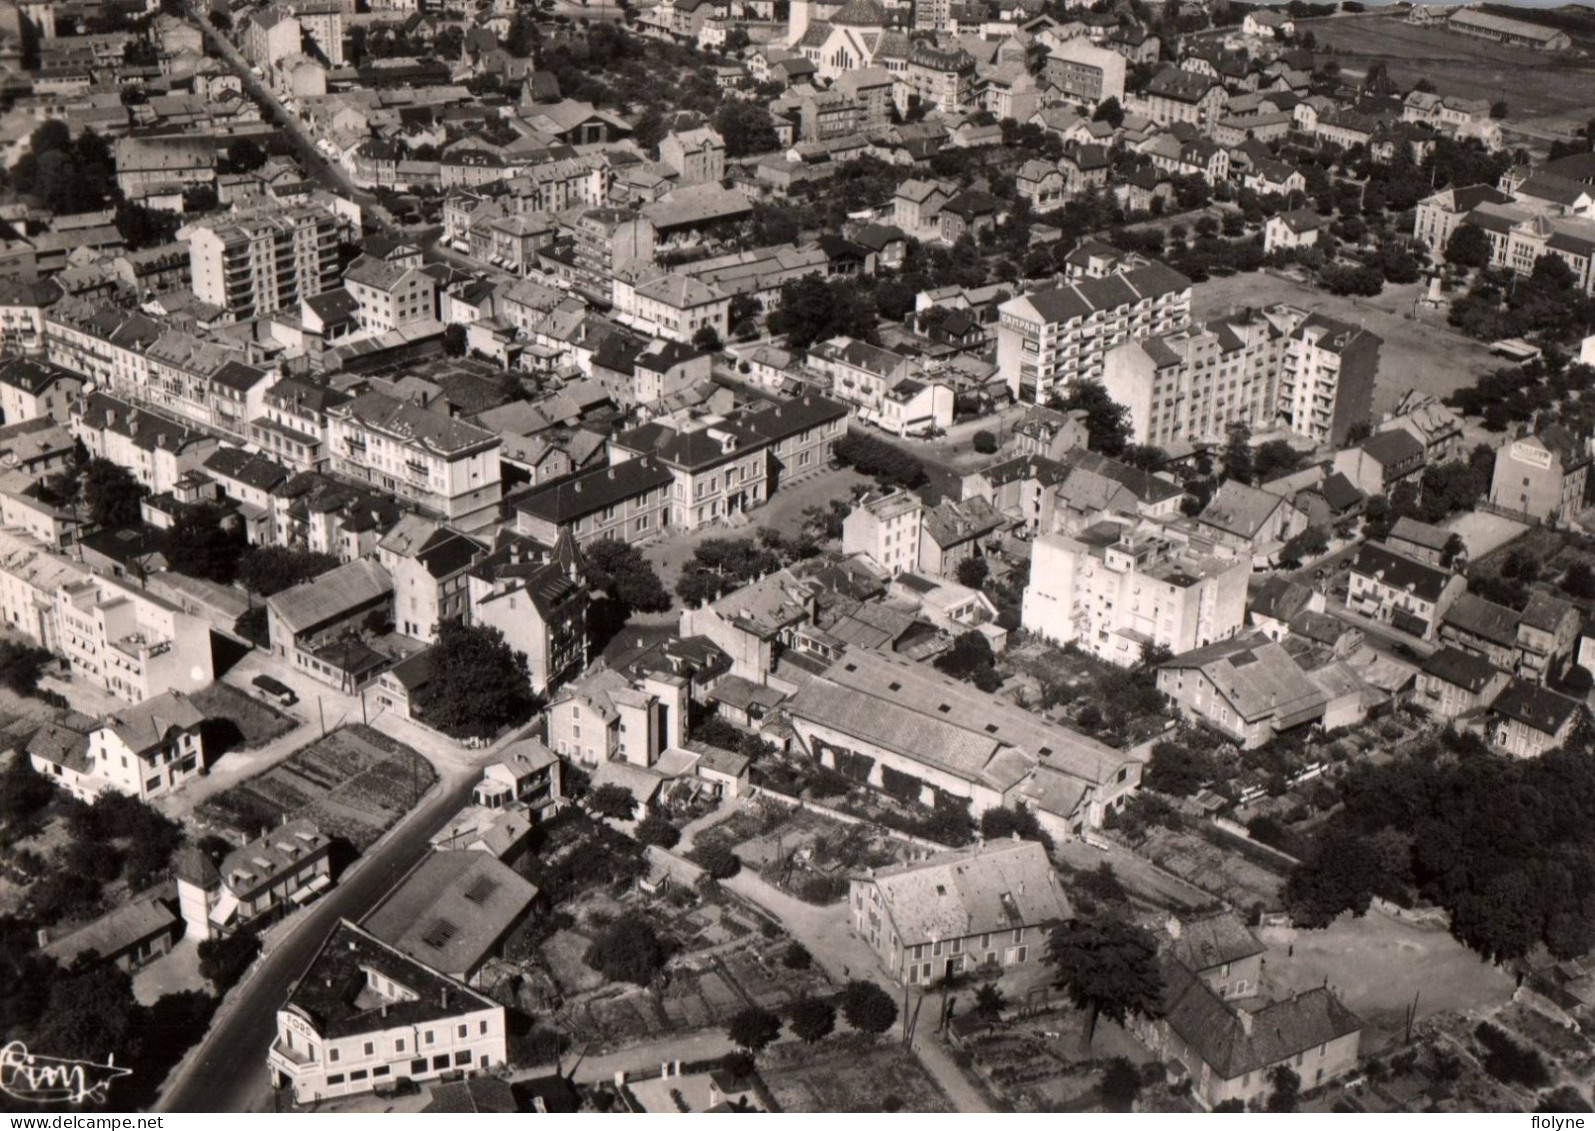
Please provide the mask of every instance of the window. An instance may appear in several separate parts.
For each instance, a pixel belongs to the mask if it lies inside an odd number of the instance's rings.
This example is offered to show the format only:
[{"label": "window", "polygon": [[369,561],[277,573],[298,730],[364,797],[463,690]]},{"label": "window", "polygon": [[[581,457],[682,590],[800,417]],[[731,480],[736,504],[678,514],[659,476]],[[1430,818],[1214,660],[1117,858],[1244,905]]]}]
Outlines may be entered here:
[{"label": "window", "polygon": [[435,1031],[427,1030],[424,1035],[425,1043],[428,1045],[435,1043]]},{"label": "window", "polygon": [[488,1031],[488,1023],[485,1019],[479,1022],[479,1035],[485,1035]]},{"label": "window", "polygon": [[362,1081],[366,1079],[368,1075],[367,1070],[362,1069],[352,1071],[349,1075],[349,1079],[351,1083],[358,1081]]},{"label": "window", "polygon": [[455,1053],[455,1057],[454,1062],[456,1066],[469,1066],[472,1061],[471,1053],[467,1050],[462,1050]]},{"label": "window", "polygon": [[388,1076],[391,1072],[390,1066],[381,1065],[371,1068],[371,1075],[374,1079]]},{"label": "window", "polygon": [[363,1046],[363,1052],[365,1056],[370,1056],[374,1055],[374,1042],[365,1042]]},{"label": "window", "polygon": [[413,1076],[418,1076],[426,1073],[429,1064],[425,1058],[412,1059],[410,1066],[410,1074]]},{"label": "window", "polygon": [[395,1042],[395,1053],[402,1053],[406,1051],[406,1040],[403,1038],[398,1038]]},{"label": "window", "polygon": [[468,1035],[468,1025],[462,1024],[457,1027],[457,1037],[464,1040]]},{"label": "window", "polygon": [[326,1078],[326,1083],[330,1086],[343,1084],[345,1077],[341,1072],[336,1074],[329,1074]]},{"label": "window", "polygon": [[340,1061],[340,1050],[336,1048],[328,1048],[328,1056],[329,1062],[336,1063]]},{"label": "window", "polygon": [[432,1059],[432,1069],[439,1071],[446,1070],[450,1065],[450,1059],[447,1053],[435,1055]]}]

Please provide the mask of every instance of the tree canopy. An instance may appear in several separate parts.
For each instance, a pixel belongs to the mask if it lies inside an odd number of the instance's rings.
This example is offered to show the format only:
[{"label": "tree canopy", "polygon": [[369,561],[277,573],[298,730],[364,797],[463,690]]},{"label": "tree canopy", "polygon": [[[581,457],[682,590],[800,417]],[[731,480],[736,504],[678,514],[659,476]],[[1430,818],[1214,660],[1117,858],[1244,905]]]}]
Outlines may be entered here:
[{"label": "tree canopy", "polygon": [[1054,406],[1061,410],[1085,410],[1090,449],[1110,457],[1118,457],[1124,450],[1132,433],[1129,409],[1115,401],[1099,381],[1085,380],[1074,383],[1061,397],[1055,397]]},{"label": "tree canopy", "polygon": [[140,517],[140,503],[146,492],[130,472],[118,464],[103,458],[94,457],[84,466],[80,481],[81,498],[87,508],[90,522],[98,526],[122,525],[137,522]]},{"label": "tree canopy", "polygon": [[239,557],[237,563],[237,581],[257,596],[266,597],[314,578],[338,566],[339,560],[332,555],[276,545],[258,545],[246,549]]},{"label": "tree canopy", "polygon": [[1101,916],[1082,918],[1055,928],[1050,939],[1048,957],[1055,969],[1055,984],[1066,991],[1077,1007],[1088,1011],[1081,1047],[1088,1052],[1098,1018],[1104,1015],[1122,1024],[1131,1014],[1147,1017],[1162,1015],[1163,981],[1155,941],[1146,930],[1113,916]]},{"label": "tree canopy", "polygon": [[627,982],[644,987],[651,985],[669,959],[669,949],[656,933],[648,917],[638,912],[627,912],[614,920],[597,935],[583,958],[586,964],[613,982]]},{"label": "tree canopy", "polygon": [[510,725],[524,721],[535,706],[525,655],[511,649],[500,630],[494,627],[469,625],[448,619],[439,626],[438,639],[431,652],[433,676],[417,693],[417,709],[428,724],[451,733],[489,736]]},{"label": "tree canopy", "polygon": [[727,1024],[727,1035],[738,1047],[757,1054],[777,1039],[781,1029],[780,1019],[770,1011],[754,1006],[748,1006],[733,1016]]},{"label": "tree canopy", "polygon": [[852,980],[848,983],[842,996],[842,1012],[849,1025],[860,1031],[876,1034],[883,1034],[896,1023],[898,1016],[898,1007],[893,997],[873,981]]}]

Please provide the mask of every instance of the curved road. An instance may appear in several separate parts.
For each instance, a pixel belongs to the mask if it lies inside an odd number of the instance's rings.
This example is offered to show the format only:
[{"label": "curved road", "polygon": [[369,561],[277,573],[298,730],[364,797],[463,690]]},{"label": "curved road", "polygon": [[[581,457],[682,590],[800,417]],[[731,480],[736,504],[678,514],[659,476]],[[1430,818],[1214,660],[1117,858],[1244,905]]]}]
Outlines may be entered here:
[{"label": "curved road", "polygon": [[273,1111],[266,1060],[276,1029],[276,1012],[339,919],[360,920],[428,851],[430,837],[440,830],[468,799],[479,775],[451,767],[442,770],[442,787],[398,825],[347,879],[329,891],[259,964],[221,1020],[214,1024],[175,1084],[160,1100],[156,1110],[181,1113]]}]

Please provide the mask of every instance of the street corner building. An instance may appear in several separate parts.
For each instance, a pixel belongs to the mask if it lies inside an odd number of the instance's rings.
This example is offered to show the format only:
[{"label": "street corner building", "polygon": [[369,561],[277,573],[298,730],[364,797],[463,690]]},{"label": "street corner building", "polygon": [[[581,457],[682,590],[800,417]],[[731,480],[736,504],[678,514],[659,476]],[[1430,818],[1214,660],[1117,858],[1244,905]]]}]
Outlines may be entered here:
[{"label": "street corner building", "polygon": [[406,1078],[413,1081],[466,1078],[506,1063],[506,1024],[504,1007],[345,920],[340,922],[294,987],[277,1015],[277,1036],[267,1056],[273,1088],[291,1090],[293,1102],[304,1104],[362,1092]]}]

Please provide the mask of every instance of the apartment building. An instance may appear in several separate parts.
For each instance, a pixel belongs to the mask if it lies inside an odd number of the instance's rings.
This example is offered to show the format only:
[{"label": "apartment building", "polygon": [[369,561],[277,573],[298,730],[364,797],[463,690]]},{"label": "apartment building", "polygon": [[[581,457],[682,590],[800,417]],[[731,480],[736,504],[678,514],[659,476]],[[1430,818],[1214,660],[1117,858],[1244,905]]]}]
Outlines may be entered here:
[{"label": "apartment building", "polygon": [[836,399],[857,407],[862,419],[878,418],[883,411],[889,392],[916,370],[914,360],[902,354],[844,336],[815,344],[809,351],[808,366],[815,373],[829,382],[829,393]]},{"label": "apartment building", "polygon": [[723,342],[729,337],[730,296],[711,284],[703,282],[689,274],[648,267],[635,272],[623,271],[614,277],[612,285],[613,314],[619,320],[644,333],[682,343],[692,343],[705,329],[712,330],[716,341]]},{"label": "apartment building", "polygon": [[[295,1102],[302,1104],[368,1091],[401,1078],[425,1082],[453,1072],[469,1077],[507,1062],[505,1007],[343,919],[330,934],[277,1013],[277,1033],[266,1062],[274,1088],[291,1089]],[[426,927],[426,935],[440,949],[469,925],[438,917]]]},{"label": "apartment building", "polygon": [[935,855],[924,861],[880,869],[850,880],[848,906],[853,929],[873,950],[881,968],[898,984],[926,986],[962,975],[1040,965],[1046,961],[1051,929],[1073,918],[1073,910],[1043,846],[1039,842],[1014,840],[986,843]]},{"label": "apartment building", "polygon": [[129,703],[139,703],[167,690],[191,693],[206,687],[214,678],[208,624],[137,586],[97,574],[59,586],[54,592],[55,641],[75,677]]},{"label": "apartment building", "polygon": [[65,425],[70,419],[70,406],[82,391],[84,383],[80,375],[41,358],[14,357],[0,364],[0,422],[7,425],[48,418]]},{"label": "apartment building", "polygon": [[1106,99],[1124,100],[1127,60],[1124,54],[1095,45],[1086,37],[1077,37],[1050,47],[1043,66],[1043,75],[1047,83],[1066,98],[1093,109]]},{"label": "apartment building", "polygon": [[1339,449],[1354,426],[1369,424],[1382,340],[1372,332],[1314,312],[1290,333],[1286,343],[1284,365],[1280,380],[1280,416],[1293,432]]},{"label": "apartment building", "polygon": [[432,275],[414,266],[361,254],[344,272],[343,285],[356,303],[355,316],[362,330],[374,334],[405,330],[437,323],[436,281]]},{"label": "apartment building", "polygon": [[140,399],[204,428],[225,433],[229,439],[244,443],[249,437],[250,421],[265,411],[265,394],[279,374],[245,363],[243,352],[178,331],[168,331],[146,349],[147,380]]},{"label": "apartment building", "polygon": [[1179,443],[1223,443],[1231,426],[1241,422],[1257,432],[1275,426],[1279,412],[1279,396],[1287,336],[1307,318],[1307,312],[1278,303],[1263,310],[1217,319],[1169,334],[1124,342],[1104,354],[1102,382],[1115,401],[1129,409],[1132,440],[1166,447]]},{"label": "apartment building", "polygon": [[677,172],[681,184],[721,182],[725,174],[725,144],[719,134],[711,127],[700,127],[695,129],[669,132],[659,143],[660,161]]},{"label": "apartment building", "polygon": [[573,534],[567,530],[558,537],[552,552],[516,536],[506,537],[494,551],[473,565],[467,576],[470,623],[500,629],[511,648],[526,657],[531,688],[542,696],[579,675],[586,665],[588,591],[583,564]]},{"label": "apartment building", "polygon": [[900,489],[886,493],[870,493],[859,499],[844,519],[842,545],[844,554],[863,554],[893,575],[918,569],[925,507],[921,499],[907,490]]},{"label": "apartment building", "polygon": [[1466,580],[1462,575],[1434,567],[1396,553],[1381,543],[1371,542],[1362,545],[1350,568],[1347,606],[1352,610],[1425,640],[1433,639],[1448,608],[1466,591]]},{"label": "apartment building", "polygon": [[299,471],[318,470],[330,461],[329,440],[332,422],[331,411],[351,400],[349,395],[331,387],[300,378],[285,378],[265,390],[263,397],[263,413],[250,421],[250,441],[287,467]]},{"label": "apartment building", "polygon": [[1023,403],[1045,404],[1055,391],[1061,391],[1082,380],[1102,380],[1106,351],[1129,340],[1166,334],[1188,327],[1190,320],[1191,280],[1163,264],[1150,261],[1102,278],[1090,278],[1014,298],[999,307],[997,364],[999,374],[1007,383],[1013,396]]},{"label": "apartment building", "polygon": [[334,471],[375,486],[412,502],[430,515],[473,529],[494,518],[501,494],[499,451],[501,441],[497,435],[421,406],[373,390],[329,409],[331,465]]},{"label": "apartment building", "polygon": [[1484,658],[1447,645],[1439,649],[1425,661],[1416,681],[1414,701],[1437,719],[1454,720],[1488,706],[1506,687],[1509,675]]},{"label": "apartment building", "polygon": [[1548,425],[1535,434],[1524,434],[1497,449],[1490,493],[1491,504],[1542,521],[1556,524],[1571,520],[1583,509],[1588,492],[1589,470],[1595,443],[1580,439],[1560,425]]},{"label": "apartment building", "polygon": [[910,50],[905,71],[901,76],[902,87],[921,103],[948,115],[959,115],[972,108],[976,87],[976,62],[973,56],[960,48],[946,50],[930,44],[919,43]]},{"label": "apartment building", "polygon": [[55,611],[57,590],[69,584],[86,580],[91,572],[86,565],[51,551],[43,540],[16,529],[0,529],[0,622],[30,638],[38,646],[54,653],[63,654]]},{"label": "apartment building", "polygon": [[645,457],[600,467],[542,484],[513,500],[517,532],[550,547],[566,532],[582,547],[606,537],[636,545],[663,534],[670,524],[670,498],[675,480],[671,469],[659,461]]},{"label": "apartment building", "polygon": [[199,470],[220,444],[216,438],[108,395],[94,393],[73,404],[70,430],[92,456],[105,458],[126,468],[152,495],[170,491],[187,472]]},{"label": "apartment building", "polygon": [[1225,86],[1214,77],[1169,65],[1156,73],[1141,96],[1127,100],[1126,109],[1143,115],[1167,129],[1177,123],[1187,123],[1195,126],[1204,133],[1211,133],[1229,101]]},{"label": "apartment building", "polygon": [[307,203],[260,210],[200,221],[185,229],[190,251],[191,287],[195,295],[243,320],[285,308],[297,308],[301,299],[336,288],[339,282],[338,248],[341,222],[331,211],[316,204]]},{"label": "apartment building", "polygon": [[1138,530],[1127,524],[1103,522],[1073,535],[1047,534],[1033,542],[1029,582],[1024,593],[1021,618],[1023,628],[1060,644],[1072,643],[1124,668],[1140,664],[1146,646],[1162,646],[1177,654],[1235,636],[1245,624],[1249,561],[1205,555],[1173,542],[1156,530]]},{"label": "apartment building", "polygon": [[631,266],[650,264],[654,261],[656,235],[653,224],[644,216],[634,211],[611,207],[575,209],[559,216],[562,237],[569,243],[569,251],[558,259],[572,280],[590,293],[608,299],[612,293],[612,281],[617,273]]},{"label": "apartment building", "polygon": [[1487,716],[1489,742],[1506,753],[1519,758],[1537,757],[1565,745],[1585,713],[1584,704],[1579,700],[1561,695],[1522,679],[1513,678],[1489,706]]},{"label": "apartment building", "polygon": [[158,322],[143,313],[129,313],[81,298],[55,304],[45,316],[45,347],[48,360],[93,382],[100,391],[108,391],[123,397],[140,396],[147,381],[145,351],[166,329]]},{"label": "apartment building", "polygon": [[45,345],[44,327],[46,311],[63,297],[62,289],[52,281],[30,282],[22,278],[0,279],[0,347],[10,351],[39,352]]},{"label": "apartment building", "polygon": [[686,743],[691,681],[680,675],[651,673],[635,678],[599,665],[557,695],[547,706],[548,745],[560,754],[594,767],[613,761],[644,768],[654,766],[665,751],[681,751]]},{"label": "apartment building", "polygon": [[388,572],[394,587],[395,629],[404,635],[426,643],[435,643],[439,627],[446,621],[464,620],[468,610],[467,573],[487,548],[479,541],[419,515],[405,514],[376,544],[377,561]]},{"label": "apartment building", "polygon": [[185,924],[185,937],[201,942],[230,934],[263,917],[298,907],[331,885],[331,841],[311,820],[299,818],[267,831],[260,837],[228,852],[217,865],[194,843],[186,843],[172,859],[179,911]]},{"label": "apartment building", "polygon": [[1475,208],[1486,204],[1499,205],[1510,204],[1512,197],[1493,186],[1480,184],[1442,189],[1421,200],[1416,207],[1413,236],[1437,255],[1443,252],[1455,231]]},{"label": "apartment building", "polygon": [[283,59],[301,52],[302,28],[289,6],[272,5],[251,14],[244,26],[241,45],[245,56],[257,66],[269,69]]},{"label": "apartment building", "polygon": [[767,501],[778,485],[816,473],[832,464],[832,449],[846,429],[847,406],[828,398],[810,394],[787,400],[759,400],[724,415],[698,415],[689,410],[652,421],[611,438],[610,461],[621,462],[645,456],[665,466],[673,476],[669,502],[669,525],[689,531],[720,520],[732,520]]},{"label": "apartment building", "polygon": [[387,659],[359,639],[372,623],[392,622],[394,592],[390,577],[380,564],[362,557],[267,598],[267,628],[272,653],[306,675],[349,693],[357,693],[390,663]]}]

